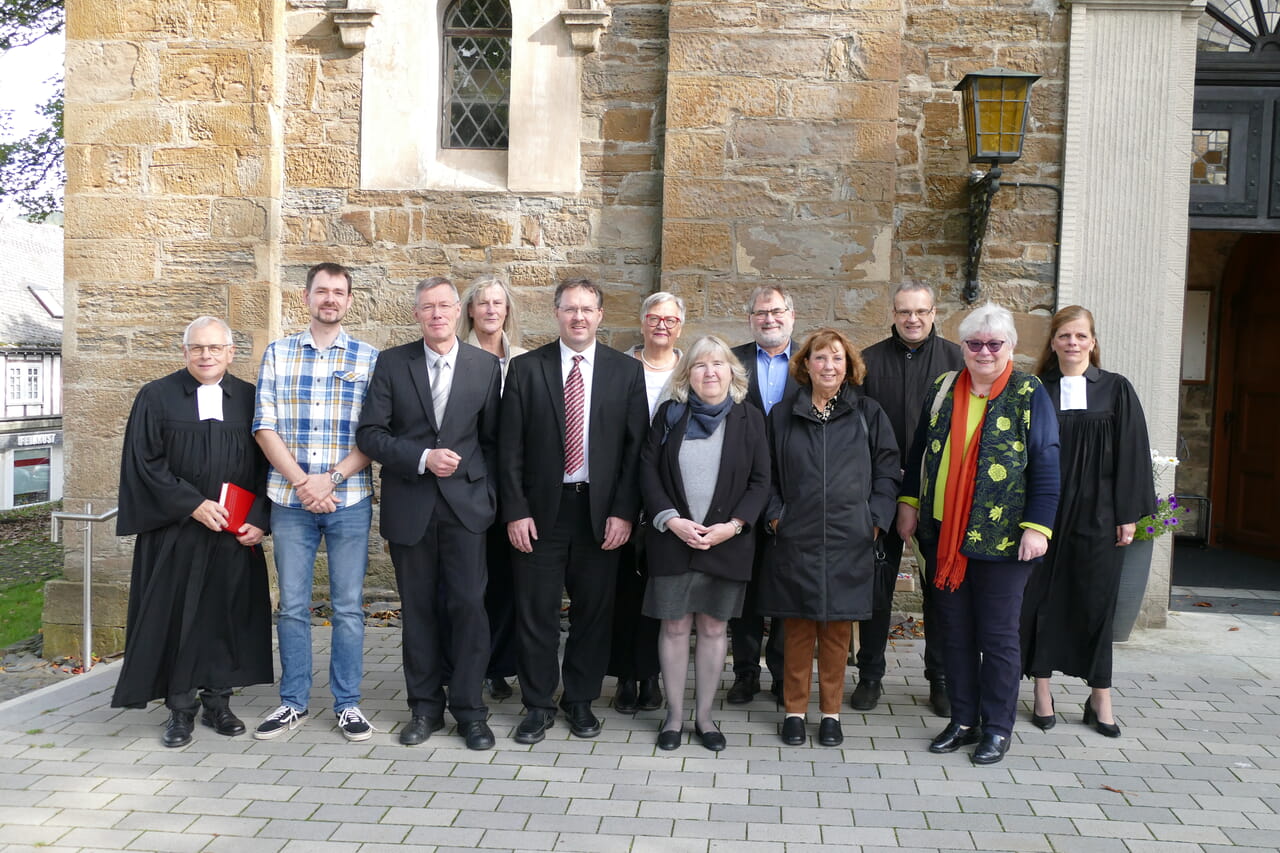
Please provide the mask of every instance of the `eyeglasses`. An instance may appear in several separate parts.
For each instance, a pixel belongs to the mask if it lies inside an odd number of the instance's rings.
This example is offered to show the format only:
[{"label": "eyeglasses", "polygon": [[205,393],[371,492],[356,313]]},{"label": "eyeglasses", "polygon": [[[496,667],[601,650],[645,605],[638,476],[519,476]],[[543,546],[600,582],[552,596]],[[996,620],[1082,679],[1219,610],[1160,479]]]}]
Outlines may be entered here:
[{"label": "eyeglasses", "polygon": [[652,327],[662,326],[669,329],[674,327],[681,323],[681,318],[674,316],[664,316],[652,314],[645,314],[644,319],[647,326]]},{"label": "eyeglasses", "polygon": [[600,309],[589,306],[582,307],[572,306],[558,307],[556,310],[570,316],[581,316],[589,318],[596,314]]},{"label": "eyeglasses", "polygon": [[188,352],[196,356],[203,356],[206,352],[211,355],[216,356],[220,356],[233,345],[185,345]]},{"label": "eyeglasses", "polygon": [[923,319],[934,312],[935,308],[931,307],[932,308],[915,310],[895,309],[893,313],[897,317],[904,319],[913,318],[919,318]]},{"label": "eyeglasses", "polygon": [[770,318],[777,320],[781,319],[787,314],[790,309],[784,308],[776,308],[769,310],[762,310],[752,311],[749,316],[754,320],[763,321]]},{"label": "eyeglasses", "polygon": [[1006,342],[1002,340],[991,340],[987,341],[973,340],[966,340],[964,343],[972,353],[980,353],[984,348],[992,354],[998,353],[1002,349]]}]

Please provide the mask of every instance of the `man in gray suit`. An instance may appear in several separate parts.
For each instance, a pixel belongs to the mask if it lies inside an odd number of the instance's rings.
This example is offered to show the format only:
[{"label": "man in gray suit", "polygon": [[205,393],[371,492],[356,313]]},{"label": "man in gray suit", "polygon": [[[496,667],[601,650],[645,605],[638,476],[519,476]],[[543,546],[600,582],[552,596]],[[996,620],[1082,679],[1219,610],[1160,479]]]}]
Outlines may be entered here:
[{"label": "man in gray suit", "polygon": [[484,603],[486,585],[485,534],[496,514],[496,448],[502,371],[496,357],[455,337],[461,310],[459,294],[448,278],[432,277],[417,284],[414,314],[422,328],[423,339],[382,352],[361,414],[356,443],[366,455],[382,464],[381,535],[388,540],[402,601],[403,663],[412,718],[399,734],[401,744],[417,745],[444,726],[446,647],[436,612],[440,596],[448,616],[453,664],[447,702],[469,749],[490,749],[494,744],[481,691],[489,654],[489,629]]}]

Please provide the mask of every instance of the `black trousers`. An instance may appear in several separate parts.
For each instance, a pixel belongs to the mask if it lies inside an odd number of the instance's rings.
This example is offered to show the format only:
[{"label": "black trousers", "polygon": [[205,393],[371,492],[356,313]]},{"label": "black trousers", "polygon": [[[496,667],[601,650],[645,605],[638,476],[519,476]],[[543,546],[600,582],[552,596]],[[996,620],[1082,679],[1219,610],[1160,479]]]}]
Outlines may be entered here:
[{"label": "black trousers", "polygon": [[223,688],[203,688],[178,694],[173,694],[166,697],[165,705],[172,711],[182,711],[194,713],[203,705],[205,708],[212,709],[229,707],[229,700],[233,692],[231,687]]},{"label": "black trousers", "polygon": [[782,685],[784,669],[783,663],[784,653],[783,619],[772,619],[767,646],[764,642],[765,617],[760,615],[758,595],[761,570],[767,537],[762,532],[757,538],[755,557],[751,580],[747,584],[741,617],[730,619],[729,624],[735,676],[759,676],[761,651],[763,644],[767,668],[775,684]]},{"label": "black trousers", "polygon": [[[437,495],[435,510],[422,540],[412,545],[389,544],[402,602],[402,653],[409,708],[415,716],[442,719],[445,705],[445,683],[449,683],[448,708],[459,723],[486,719],[487,709],[482,698],[482,683],[489,657],[489,627],[484,605],[487,571],[485,557],[485,534],[472,532],[464,527],[442,496]],[[447,628],[435,615],[440,607],[448,612]],[[452,654],[452,672],[447,671]]]},{"label": "black trousers", "polygon": [[[539,530],[531,553],[514,552],[519,675],[524,707],[554,712],[556,687],[563,680],[562,704],[590,703],[599,697],[609,658],[614,597],[619,551],[603,551],[592,530],[587,492],[564,488],[557,517],[551,530]],[[567,590],[570,599],[569,630],[562,665],[558,663],[562,590]]]},{"label": "black trousers", "polygon": [[[1020,624],[1023,594],[1034,563],[1017,561],[985,561],[969,559],[963,582],[953,591],[935,590],[942,628],[947,641],[945,653],[947,689],[952,709],[952,721],[967,726],[981,725],[986,732],[1009,736],[1014,725],[1022,669],[1021,664]],[[936,563],[936,548],[927,558],[931,564]]]},{"label": "black trousers", "polygon": [[643,615],[641,611],[647,579],[644,563],[644,549],[636,547],[641,529],[638,525],[631,541],[620,547],[614,603],[611,649],[607,674],[622,680],[641,680],[658,676],[660,669],[657,651],[660,621]]},{"label": "black trousers", "polygon": [[[871,619],[859,622],[859,648],[856,659],[860,680],[881,680],[886,672],[885,654],[892,611],[892,591],[886,600],[874,602]],[[922,598],[925,638],[924,660],[925,664],[925,677],[931,682],[944,676],[944,642],[941,627],[937,620],[936,591],[933,585],[933,565],[926,560],[923,570]],[[894,576],[887,579],[892,590],[905,546],[895,530],[885,531],[883,538],[887,561]]]},{"label": "black trousers", "polygon": [[499,522],[492,526],[487,535],[488,582],[485,593],[485,608],[488,615],[491,647],[489,661],[485,674],[487,678],[510,678],[517,673],[517,649],[514,582],[512,558],[514,550],[510,544],[505,525]]}]

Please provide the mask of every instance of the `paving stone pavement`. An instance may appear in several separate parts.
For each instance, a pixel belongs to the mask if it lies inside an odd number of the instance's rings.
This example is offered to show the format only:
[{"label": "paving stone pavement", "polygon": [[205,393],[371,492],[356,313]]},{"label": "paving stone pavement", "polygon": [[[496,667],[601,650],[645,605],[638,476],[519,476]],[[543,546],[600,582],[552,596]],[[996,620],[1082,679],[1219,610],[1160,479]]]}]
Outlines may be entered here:
[{"label": "paving stone pavement", "polygon": [[[596,740],[575,740],[561,719],[538,746],[522,746],[509,739],[522,713],[518,697],[490,705],[497,749],[469,753],[451,725],[419,747],[400,747],[395,732],[406,720],[397,629],[368,629],[363,708],[380,731],[363,743],[345,743],[327,709],[328,631],[317,629],[312,720],[287,736],[269,742],[220,737],[198,725],[193,744],[173,751],[159,745],[164,708],[126,711],[108,707],[118,664],[99,665],[92,672],[0,705],[0,851],[41,850],[261,851],[510,850],[795,853],[802,851],[1029,851],[1171,853],[1249,848],[1275,850],[1280,842],[1280,617],[1171,612],[1169,629],[1141,632],[1116,650],[1115,705],[1123,736],[1107,740],[1079,722],[1087,689],[1072,678],[1054,684],[1060,723],[1047,733],[1028,725],[1030,685],[1023,685],[1021,717],[1010,754],[995,767],[974,767],[965,754],[931,755],[926,743],[944,724],[927,710],[919,641],[893,641],[883,700],[872,713],[844,712],[845,742],[842,749],[782,746],[775,732],[780,716],[764,693],[752,704],[717,711],[729,748],[713,754],[690,742],[670,754],[656,750],[654,739],[663,711],[621,715],[597,702],[604,729]],[[278,704],[273,685],[245,689],[232,705],[250,725]]]}]

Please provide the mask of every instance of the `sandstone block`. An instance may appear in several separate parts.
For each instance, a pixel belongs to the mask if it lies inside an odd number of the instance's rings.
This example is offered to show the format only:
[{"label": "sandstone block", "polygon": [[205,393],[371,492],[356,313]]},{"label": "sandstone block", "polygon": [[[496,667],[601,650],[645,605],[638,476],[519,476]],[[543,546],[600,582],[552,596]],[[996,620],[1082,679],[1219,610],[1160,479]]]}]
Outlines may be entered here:
[{"label": "sandstone block", "polygon": [[208,236],[211,225],[211,200],[202,198],[155,198],[148,201],[146,219],[142,233],[162,237],[187,237]]},{"label": "sandstone block", "polygon": [[66,193],[71,194],[93,190],[125,192],[137,194],[141,192],[141,159],[140,148],[133,146],[73,144],[66,145],[65,158],[67,177]]},{"label": "sandstone block", "polygon": [[184,4],[127,2],[123,3],[72,3],[67,12],[67,40],[124,39],[131,37],[156,40],[188,37],[191,32],[191,12]]},{"label": "sandstone block", "polygon": [[[42,656],[49,660],[67,657],[78,659],[83,653],[83,628],[79,622],[72,624],[59,624],[43,620],[41,628],[43,641]],[[124,650],[125,632],[124,626],[99,626],[95,624],[92,630],[91,653],[101,658],[117,654]]]},{"label": "sandstone block", "polygon": [[[65,579],[54,580],[46,584],[43,621],[78,626],[82,625],[83,601],[83,586],[78,572],[75,580]],[[108,582],[96,581],[91,578],[92,596],[92,617],[95,625],[123,627],[126,623],[127,609],[127,588]],[[95,534],[95,543],[112,523],[108,522],[106,526],[99,524]],[[82,551],[74,556],[76,567],[83,567]]]},{"label": "sandstone block", "polygon": [[646,142],[652,138],[653,109],[635,108],[615,108],[605,111],[603,126],[603,137],[606,141],[617,142]]},{"label": "sandstone block", "polygon": [[192,33],[195,38],[226,41],[237,40],[262,42],[269,40],[276,17],[285,14],[283,6],[271,0],[214,0],[195,4],[192,15]]},{"label": "sandstone block", "polygon": [[685,4],[672,3],[669,12],[669,28],[672,33],[694,30],[707,29],[720,31],[736,28],[753,28],[758,26],[760,20],[759,3],[727,2],[713,2],[711,3]]},{"label": "sandstone block", "polygon": [[161,279],[166,282],[190,282],[198,284],[214,284],[247,282],[256,280],[256,265],[252,248],[238,242],[216,242],[211,240],[185,241],[168,242],[161,260]]},{"label": "sandstone block", "polygon": [[689,268],[723,272],[732,269],[733,256],[731,227],[726,224],[671,221],[665,221],[662,228],[662,263],[664,272]]},{"label": "sandstone block", "polygon": [[742,224],[737,227],[736,268],[739,275],[775,278],[862,278],[882,270],[881,279],[888,279],[887,254],[891,241],[885,241],[880,233],[887,228],[890,238],[893,230],[888,226],[843,226],[807,222],[803,223],[780,223]]},{"label": "sandstone block", "polygon": [[[259,282],[240,285],[232,285],[229,289],[230,301],[228,323],[241,333],[267,330],[271,311],[271,292],[268,286]],[[251,346],[242,352],[237,348],[237,354],[246,365],[237,365],[237,373],[243,374],[245,366],[257,364],[259,359],[255,357]]]},{"label": "sandstone block", "polygon": [[666,136],[665,161],[663,170],[665,174],[695,177],[723,176],[725,167],[725,135],[720,132],[693,132],[669,130]]},{"label": "sandstone block", "polygon": [[898,84],[885,82],[839,82],[819,83],[801,82],[783,86],[781,96],[783,114],[798,118],[826,121],[831,120],[850,119],[898,121]]},{"label": "sandstone block", "polygon": [[378,210],[374,212],[374,235],[378,241],[389,242],[402,245],[409,242],[410,216],[408,210],[393,209],[389,210]]},{"label": "sandstone block", "polygon": [[673,33],[669,47],[669,68],[671,72],[716,72],[722,74],[766,75],[770,77],[826,77],[827,56],[831,39],[792,34],[760,33],[707,34],[703,33]]},{"label": "sandstone block", "polygon": [[244,237],[265,238],[267,233],[267,210],[262,204],[248,199],[231,198],[229,199],[215,199],[212,204],[212,220],[211,235],[216,238],[240,238]]},{"label": "sandstone block", "polygon": [[654,157],[652,153],[613,153],[603,155],[600,159],[599,170],[604,172],[624,175],[637,172],[646,172],[654,169]]},{"label": "sandstone block", "polygon": [[720,128],[727,122],[730,115],[759,116],[771,116],[777,113],[777,84],[773,80],[745,77],[673,77],[669,81],[667,119],[669,129],[704,128]]},{"label": "sandstone block", "polygon": [[848,55],[855,78],[864,80],[898,82],[901,71],[901,36],[896,32],[861,32],[851,44],[851,49]]},{"label": "sandstone block", "polygon": [[155,242],[147,240],[111,239],[82,239],[69,237],[64,240],[64,275],[69,280],[92,281],[146,281],[155,278],[157,271],[158,250]]},{"label": "sandstone block", "polygon": [[601,210],[596,231],[595,245],[599,247],[622,248],[653,248],[659,244],[660,212],[655,206],[644,206],[611,205]]},{"label": "sandstone block", "polygon": [[98,143],[110,145],[149,145],[171,143],[177,138],[177,108],[140,102],[127,102],[103,104],[76,103],[68,101],[65,106],[64,127],[66,138],[79,143]]},{"label": "sandstone block", "polygon": [[453,211],[433,208],[426,211],[421,220],[422,235],[413,235],[413,240],[450,245],[481,248],[490,246],[511,244],[513,234],[512,224],[507,220],[488,216],[481,212]]},{"label": "sandstone block", "polygon": [[268,108],[259,104],[213,103],[193,103],[186,107],[186,129],[188,137],[195,142],[234,147],[270,147],[272,126]]},{"label": "sandstone block", "polygon": [[67,195],[65,206],[64,225],[68,234],[84,238],[104,238],[138,236],[145,236],[146,213],[143,199],[136,197],[124,197],[92,194]]},{"label": "sandstone block", "polygon": [[355,187],[359,181],[359,160],[357,152],[349,148],[333,146],[311,146],[287,149],[285,156],[285,173],[289,184],[298,187]]},{"label": "sandstone block", "polygon": [[152,192],[169,195],[226,195],[235,193],[237,189],[233,176],[233,154],[229,149],[209,147],[157,148],[152,151],[151,164],[147,172],[149,188]]},{"label": "sandstone block", "polygon": [[772,196],[762,182],[745,180],[717,180],[682,178],[669,178],[665,185],[664,217],[680,219],[775,218],[781,218],[788,212],[789,204],[784,200]]},{"label": "sandstone block", "polygon": [[121,41],[97,42],[71,41],[67,44],[65,64],[66,99],[70,102],[106,102],[127,101],[138,98],[140,50],[137,44]]},{"label": "sandstone block", "polygon": [[[344,212],[339,218],[339,223],[354,232],[358,235],[358,241],[368,244],[373,242],[374,235],[373,216],[371,212],[366,210]],[[350,239],[343,239],[340,235],[339,242],[357,242]]]},{"label": "sandstone block", "polygon": [[540,217],[537,221],[537,231],[542,237],[537,245],[541,247],[561,248],[588,245],[591,235],[591,221],[585,214],[561,214]]},{"label": "sandstone block", "polygon": [[252,51],[245,49],[221,48],[172,48],[160,53],[160,94],[167,99],[178,101],[214,101],[247,102],[259,99],[255,87],[261,74],[260,68],[256,68]]}]

